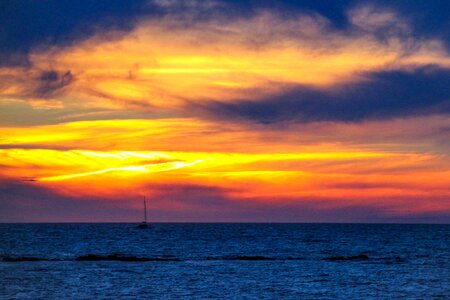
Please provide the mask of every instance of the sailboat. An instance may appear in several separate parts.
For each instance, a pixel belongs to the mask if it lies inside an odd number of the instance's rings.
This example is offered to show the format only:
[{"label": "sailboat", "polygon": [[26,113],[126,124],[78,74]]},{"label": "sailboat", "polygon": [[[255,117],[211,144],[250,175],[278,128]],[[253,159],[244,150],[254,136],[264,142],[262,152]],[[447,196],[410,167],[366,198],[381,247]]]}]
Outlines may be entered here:
[{"label": "sailboat", "polygon": [[150,227],[150,226],[147,222],[147,214],[146,199],[144,195],[144,221],[141,222],[138,226],[138,228],[142,229],[146,229]]}]

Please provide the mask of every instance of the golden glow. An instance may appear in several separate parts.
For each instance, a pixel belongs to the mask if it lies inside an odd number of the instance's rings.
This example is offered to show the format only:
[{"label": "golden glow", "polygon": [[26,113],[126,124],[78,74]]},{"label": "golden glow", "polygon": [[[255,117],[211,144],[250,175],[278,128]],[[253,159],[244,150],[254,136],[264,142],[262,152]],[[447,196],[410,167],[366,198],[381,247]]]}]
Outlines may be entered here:
[{"label": "golden glow", "polygon": [[[0,149],[1,170],[0,177],[18,180],[33,178],[34,183],[72,197],[86,198],[100,196],[111,199],[121,199],[124,195],[137,194],[158,195],[165,192],[154,188],[163,185],[170,191],[170,186],[185,185],[223,188],[225,196],[242,201],[255,201],[262,204],[293,203],[316,199],[324,207],[337,207],[351,205],[386,206],[398,204],[400,200],[382,200],[384,199],[429,197],[438,194],[442,197],[450,197],[448,161],[432,154],[397,151],[367,150],[334,145],[299,146],[292,138],[292,131],[277,131],[277,147],[271,147],[270,131],[263,136],[251,134],[231,126],[213,134],[195,134],[211,130],[211,124],[190,119],[166,119],[162,120],[85,121],[53,125],[8,129],[12,136],[1,135],[4,147],[10,141],[10,149]],[[435,202],[432,206],[422,203],[413,205],[409,211],[437,211],[446,207],[445,202]],[[50,149],[51,145],[62,142],[70,149]],[[219,149],[218,141],[230,141],[227,148]],[[114,146],[106,150],[109,144]]]},{"label": "golden glow", "polygon": [[80,173],[56,176],[44,177],[37,179],[40,181],[56,181],[67,180],[75,178],[96,175],[112,172],[124,171],[129,172],[154,173],[159,172],[170,171],[178,169],[185,167],[194,165],[201,162],[201,160],[191,162],[187,163],[178,161],[176,162],[165,163],[153,164],[149,164],[137,166],[129,166],[113,168],[109,168],[95,171]]},{"label": "golden glow", "polygon": [[[304,86],[334,93],[347,84],[368,80],[367,72],[398,70],[404,71],[428,65],[450,68],[450,59],[443,42],[430,38],[417,39],[409,23],[393,12],[362,7],[347,12],[349,29],[333,29],[325,18],[315,15],[282,16],[262,11],[250,18],[191,22],[185,19],[165,17],[138,21],[130,32],[100,32],[65,46],[42,47],[31,50],[28,67],[0,66],[0,183],[24,181],[28,184],[83,201],[95,197],[106,200],[118,201],[144,194],[155,200],[154,208],[170,210],[185,209],[191,204],[183,202],[186,195],[177,190],[187,186],[216,192],[212,196],[235,203],[271,204],[312,203],[318,207],[328,209],[351,206],[373,207],[391,213],[435,212],[449,211],[450,161],[448,154],[448,131],[450,119],[444,115],[355,122],[319,122],[301,123],[285,120],[270,125],[241,121],[233,123],[219,114],[211,116],[200,110],[210,103],[245,100],[257,102],[288,91],[292,87]],[[394,29],[381,41],[376,33],[387,24]],[[176,202],[170,207],[157,203],[158,196]],[[71,80],[61,81],[62,74],[70,74]],[[55,72],[54,76],[42,76],[49,72]]]},{"label": "golden glow", "polygon": [[[416,40],[414,50],[404,54],[410,40],[392,36],[385,42],[381,42],[368,31],[356,31],[352,34],[331,31],[322,18],[302,15],[290,20],[283,20],[278,16],[265,11],[249,19],[240,19],[228,22],[210,21],[187,27],[181,22],[168,19],[140,22],[132,32],[119,37],[105,40],[102,32],[72,46],[47,48],[30,54],[33,69],[3,68],[0,72],[8,75],[8,85],[0,85],[0,91],[3,97],[18,98],[28,97],[34,86],[39,84],[40,71],[52,69],[62,72],[70,71],[75,78],[67,87],[58,92],[66,97],[63,102],[47,103],[35,101],[35,107],[56,108],[73,104],[67,97],[83,99],[83,105],[99,108],[114,108],[133,107],[138,110],[143,107],[174,108],[182,107],[187,100],[199,102],[212,100],[229,101],[236,99],[246,99],[251,100],[277,93],[288,85],[297,84],[324,87],[337,85],[344,82],[364,80],[363,72],[385,69],[405,69],[419,65],[437,64],[444,67],[450,67],[450,60],[442,43],[437,40]],[[375,26],[392,15],[388,14],[380,19],[375,19],[368,25]],[[360,18],[353,17],[356,26],[368,27],[367,23],[361,24]]]}]

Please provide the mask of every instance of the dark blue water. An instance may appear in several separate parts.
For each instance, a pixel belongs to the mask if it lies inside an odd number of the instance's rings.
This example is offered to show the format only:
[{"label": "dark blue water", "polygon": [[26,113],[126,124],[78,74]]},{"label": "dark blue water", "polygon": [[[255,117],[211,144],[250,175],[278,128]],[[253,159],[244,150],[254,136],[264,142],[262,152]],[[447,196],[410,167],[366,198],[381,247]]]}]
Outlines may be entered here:
[{"label": "dark blue water", "polygon": [[149,230],[138,230],[135,224],[2,224],[0,228],[0,299],[191,299],[219,298],[228,299],[450,299],[450,225],[280,224],[156,224]]}]

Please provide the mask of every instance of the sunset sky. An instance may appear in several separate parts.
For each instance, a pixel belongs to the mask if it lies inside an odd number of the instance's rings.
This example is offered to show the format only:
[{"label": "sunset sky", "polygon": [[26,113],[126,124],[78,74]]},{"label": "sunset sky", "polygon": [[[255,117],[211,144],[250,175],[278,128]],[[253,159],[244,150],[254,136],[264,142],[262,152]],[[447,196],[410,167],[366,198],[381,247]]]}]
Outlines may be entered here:
[{"label": "sunset sky", "polygon": [[146,195],[149,219],[154,222],[450,222],[450,16],[450,0],[346,1],[275,1],[155,0],[137,1],[5,0],[0,5],[0,222],[139,222],[142,218],[142,199]]}]

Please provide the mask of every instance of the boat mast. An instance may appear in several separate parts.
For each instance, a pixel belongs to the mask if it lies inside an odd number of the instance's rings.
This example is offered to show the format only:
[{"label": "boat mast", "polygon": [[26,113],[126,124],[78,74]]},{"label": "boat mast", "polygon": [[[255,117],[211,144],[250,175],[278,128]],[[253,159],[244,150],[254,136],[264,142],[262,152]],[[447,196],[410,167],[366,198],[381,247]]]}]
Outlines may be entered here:
[{"label": "boat mast", "polygon": [[147,214],[146,203],[146,199],[144,195],[144,219],[146,224],[147,222]]}]

